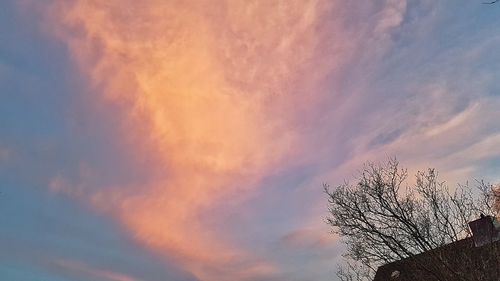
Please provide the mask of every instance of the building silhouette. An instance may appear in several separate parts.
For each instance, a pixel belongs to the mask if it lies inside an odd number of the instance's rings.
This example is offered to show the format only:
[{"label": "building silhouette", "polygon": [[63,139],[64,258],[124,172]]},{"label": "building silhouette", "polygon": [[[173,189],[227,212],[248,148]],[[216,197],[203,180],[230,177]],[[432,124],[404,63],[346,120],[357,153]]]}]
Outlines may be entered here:
[{"label": "building silhouette", "polygon": [[472,236],[414,256],[387,264],[379,267],[375,276],[374,281],[413,281],[417,280],[434,281],[500,281],[500,225],[495,217],[481,215],[479,219],[468,223],[473,234]]}]

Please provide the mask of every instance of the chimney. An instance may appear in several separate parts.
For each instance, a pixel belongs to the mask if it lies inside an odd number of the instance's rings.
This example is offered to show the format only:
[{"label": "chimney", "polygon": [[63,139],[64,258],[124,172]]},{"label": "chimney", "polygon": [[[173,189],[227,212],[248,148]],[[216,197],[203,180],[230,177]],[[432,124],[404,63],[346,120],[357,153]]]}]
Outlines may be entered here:
[{"label": "chimney", "polygon": [[497,219],[491,216],[487,216],[481,215],[481,218],[473,221],[469,222],[469,226],[472,231],[474,243],[476,247],[480,247],[500,240],[500,224]]}]

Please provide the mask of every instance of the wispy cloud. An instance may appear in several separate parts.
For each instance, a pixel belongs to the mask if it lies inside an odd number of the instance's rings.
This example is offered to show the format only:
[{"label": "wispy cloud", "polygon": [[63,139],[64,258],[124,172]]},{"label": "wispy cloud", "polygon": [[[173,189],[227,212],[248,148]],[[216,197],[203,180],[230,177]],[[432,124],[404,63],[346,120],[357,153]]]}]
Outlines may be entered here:
[{"label": "wispy cloud", "polygon": [[[219,1],[216,5],[205,1],[72,1],[55,1],[46,11],[47,29],[65,43],[73,60],[89,86],[82,90],[90,101],[80,109],[81,114],[115,120],[116,130],[108,134],[123,156],[109,165],[130,165],[140,176],[130,175],[122,170],[103,169],[104,164],[81,161],[73,165],[74,171],[54,173],[48,183],[51,192],[70,194],[120,222],[132,237],[149,249],[175,261],[202,280],[288,280],[295,275],[305,280],[319,269],[330,274],[330,262],[337,254],[337,239],[329,238],[321,219],[325,213],[320,182],[348,179],[366,160],[378,160],[396,155],[413,170],[433,165],[455,180],[478,175],[492,176],[492,172],[482,173],[485,162],[499,160],[494,148],[499,144],[497,120],[498,97],[493,95],[496,67],[482,68],[489,59],[498,59],[495,48],[499,37],[482,29],[476,45],[461,36],[454,28],[464,25],[449,16],[441,4],[430,1],[415,2],[395,0],[360,2],[311,0],[307,1]],[[132,278],[78,264],[69,266],[113,280]],[[303,273],[295,267],[305,259],[311,259]],[[106,177],[122,177],[122,181],[110,181]],[[99,118],[79,117],[99,123]],[[245,236],[238,233],[255,231]]]},{"label": "wispy cloud", "polygon": [[[341,77],[341,70],[358,55],[361,48],[354,46],[364,40],[351,41],[349,36],[362,34],[348,31],[342,26],[350,23],[341,5],[327,1],[287,1],[264,4],[229,1],[214,5],[165,2],[110,2],[106,4],[82,1],[71,4],[57,3],[49,13],[58,26],[66,26],[55,30],[67,44],[83,72],[89,76],[99,102],[120,104],[123,129],[121,133],[133,155],[145,161],[154,173],[155,180],[139,185],[132,194],[119,187],[102,190],[81,190],[85,183],[68,186],[67,181],[57,176],[50,184],[52,190],[67,190],[80,197],[86,197],[95,205],[113,214],[123,222],[137,239],[149,246],[175,256],[201,279],[221,280],[221,275],[230,280],[277,274],[275,266],[255,258],[247,250],[238,248],[221,238],[225,235],[208,227],[202,218],[215,211],[218,204],[228,196],[237,201],[243,191],[258,187],[259,180],[300,153],[302,142],[301,127],[311,125],[314,109],[329,97],[330,91],[324,86],[329,75]],[[391,30],[401,23],[406,5],[404,1],[388,1],[375,19],[374,42],[378,42],[376,53],[382,55]]]},{"label": "wispy cloud", "polygon": [[[315,32],[326,4],[314,1],[302,2],[282,2],[266,5],[230,1],[217,5],[146,2],[125,4],[121,1],[102,4],[81,1],[71,5],[62,4],[55,9],[61,23],[73,29],[59,30],[82,68],[100,93],[94,97],[100,101],[123,104],[123,136],[130,142],[136,142],[130,148],[138,158],[144,158],[153,170],[162,170],[164,175],[156,176],[156,180],[140,186],[134,195],[123,193],[119,188],[106,192],[99,191],[87,193],[78,191],[77,195],[87,195],[95,205],[116,215],[130,230],[137,239],[154,248],[175,256],[200,278],[211,280],[231,280],[275,273],[274,266],[255,259],[243,249],[228,245],[214,229],[207,228],[200,216],[208,210],[216,208],[218,202],[228,196],[235,200],[241,191],[254,188],[260,177],[285,158],[296,138],[287,121],[288,110],[296,104],[302,106],[316,102],[314,97],[302,98],[300,91],[293,97],[294,85],[301,80],[301,75],[313,69],[315,78],[310,75],[305,82],[317,81],[327,71],[315,64],[315,51],[321,39]],[[67,189],[63,181],[57,177],[51,184],[52,189]]]},{"label": "wispy cloud", "polygon": [[81,275],[95,279],[101,280],[112,281],[141,281],[131,276],[120,273],[101,269],[95,268],[80,262],[71,261],[63,260],[56,260],[51,263],[54,267],[58,268],[58,271],[68,271],[74,274]]}]

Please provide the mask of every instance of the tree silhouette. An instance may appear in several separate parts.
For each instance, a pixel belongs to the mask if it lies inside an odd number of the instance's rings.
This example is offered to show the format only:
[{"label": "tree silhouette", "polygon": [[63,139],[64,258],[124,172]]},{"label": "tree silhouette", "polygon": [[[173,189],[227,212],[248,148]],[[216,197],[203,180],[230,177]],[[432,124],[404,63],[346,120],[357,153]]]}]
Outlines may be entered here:
[{"label": "tree silhouette", "polygon": [[[468,184],[460,185],[451,191],[446,184],[438,179],[438,173],[433,169],[416,173],[415,184],[408,184],[408,173],[406,169],[401,169],[397,160],[393,159],[383,165],[367,164],[354,184],[346,182],[333,189],[327,185],[323,186],[328,197],[329,215],[326,222],[332,227],[332,231],[342,237],[347,246],[344,265],[339,268],[338,275],[342,281],[372,280],[378,266],[418,255],[471,236],[468,222],[478,218],[480,214],[493,215],[496,195],[500,195],[500,189],[495,193],[492,186],[481,181],[477,181],[477,188],[472,188]],[[446,261],[438,259],[435,262],[446,268]],[[454,280],[460,280],[460,273],[451,271],[455,276]]]}]

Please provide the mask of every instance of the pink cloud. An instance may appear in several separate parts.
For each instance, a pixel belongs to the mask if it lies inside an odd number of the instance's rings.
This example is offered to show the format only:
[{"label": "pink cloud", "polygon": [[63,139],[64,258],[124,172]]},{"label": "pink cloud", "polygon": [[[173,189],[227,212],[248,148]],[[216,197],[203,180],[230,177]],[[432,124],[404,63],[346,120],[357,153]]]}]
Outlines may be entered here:
[{"label": "pink cloud", "polygon": [[109,281],[142,281],[131,276],[117,272],[95,268],[83,263],[74,261],[64,260],[56,260],[52,262],[52,265],[56,267],[72,273],[73,274],[82,275],[87,278],[89,277],[103,279]]}]

